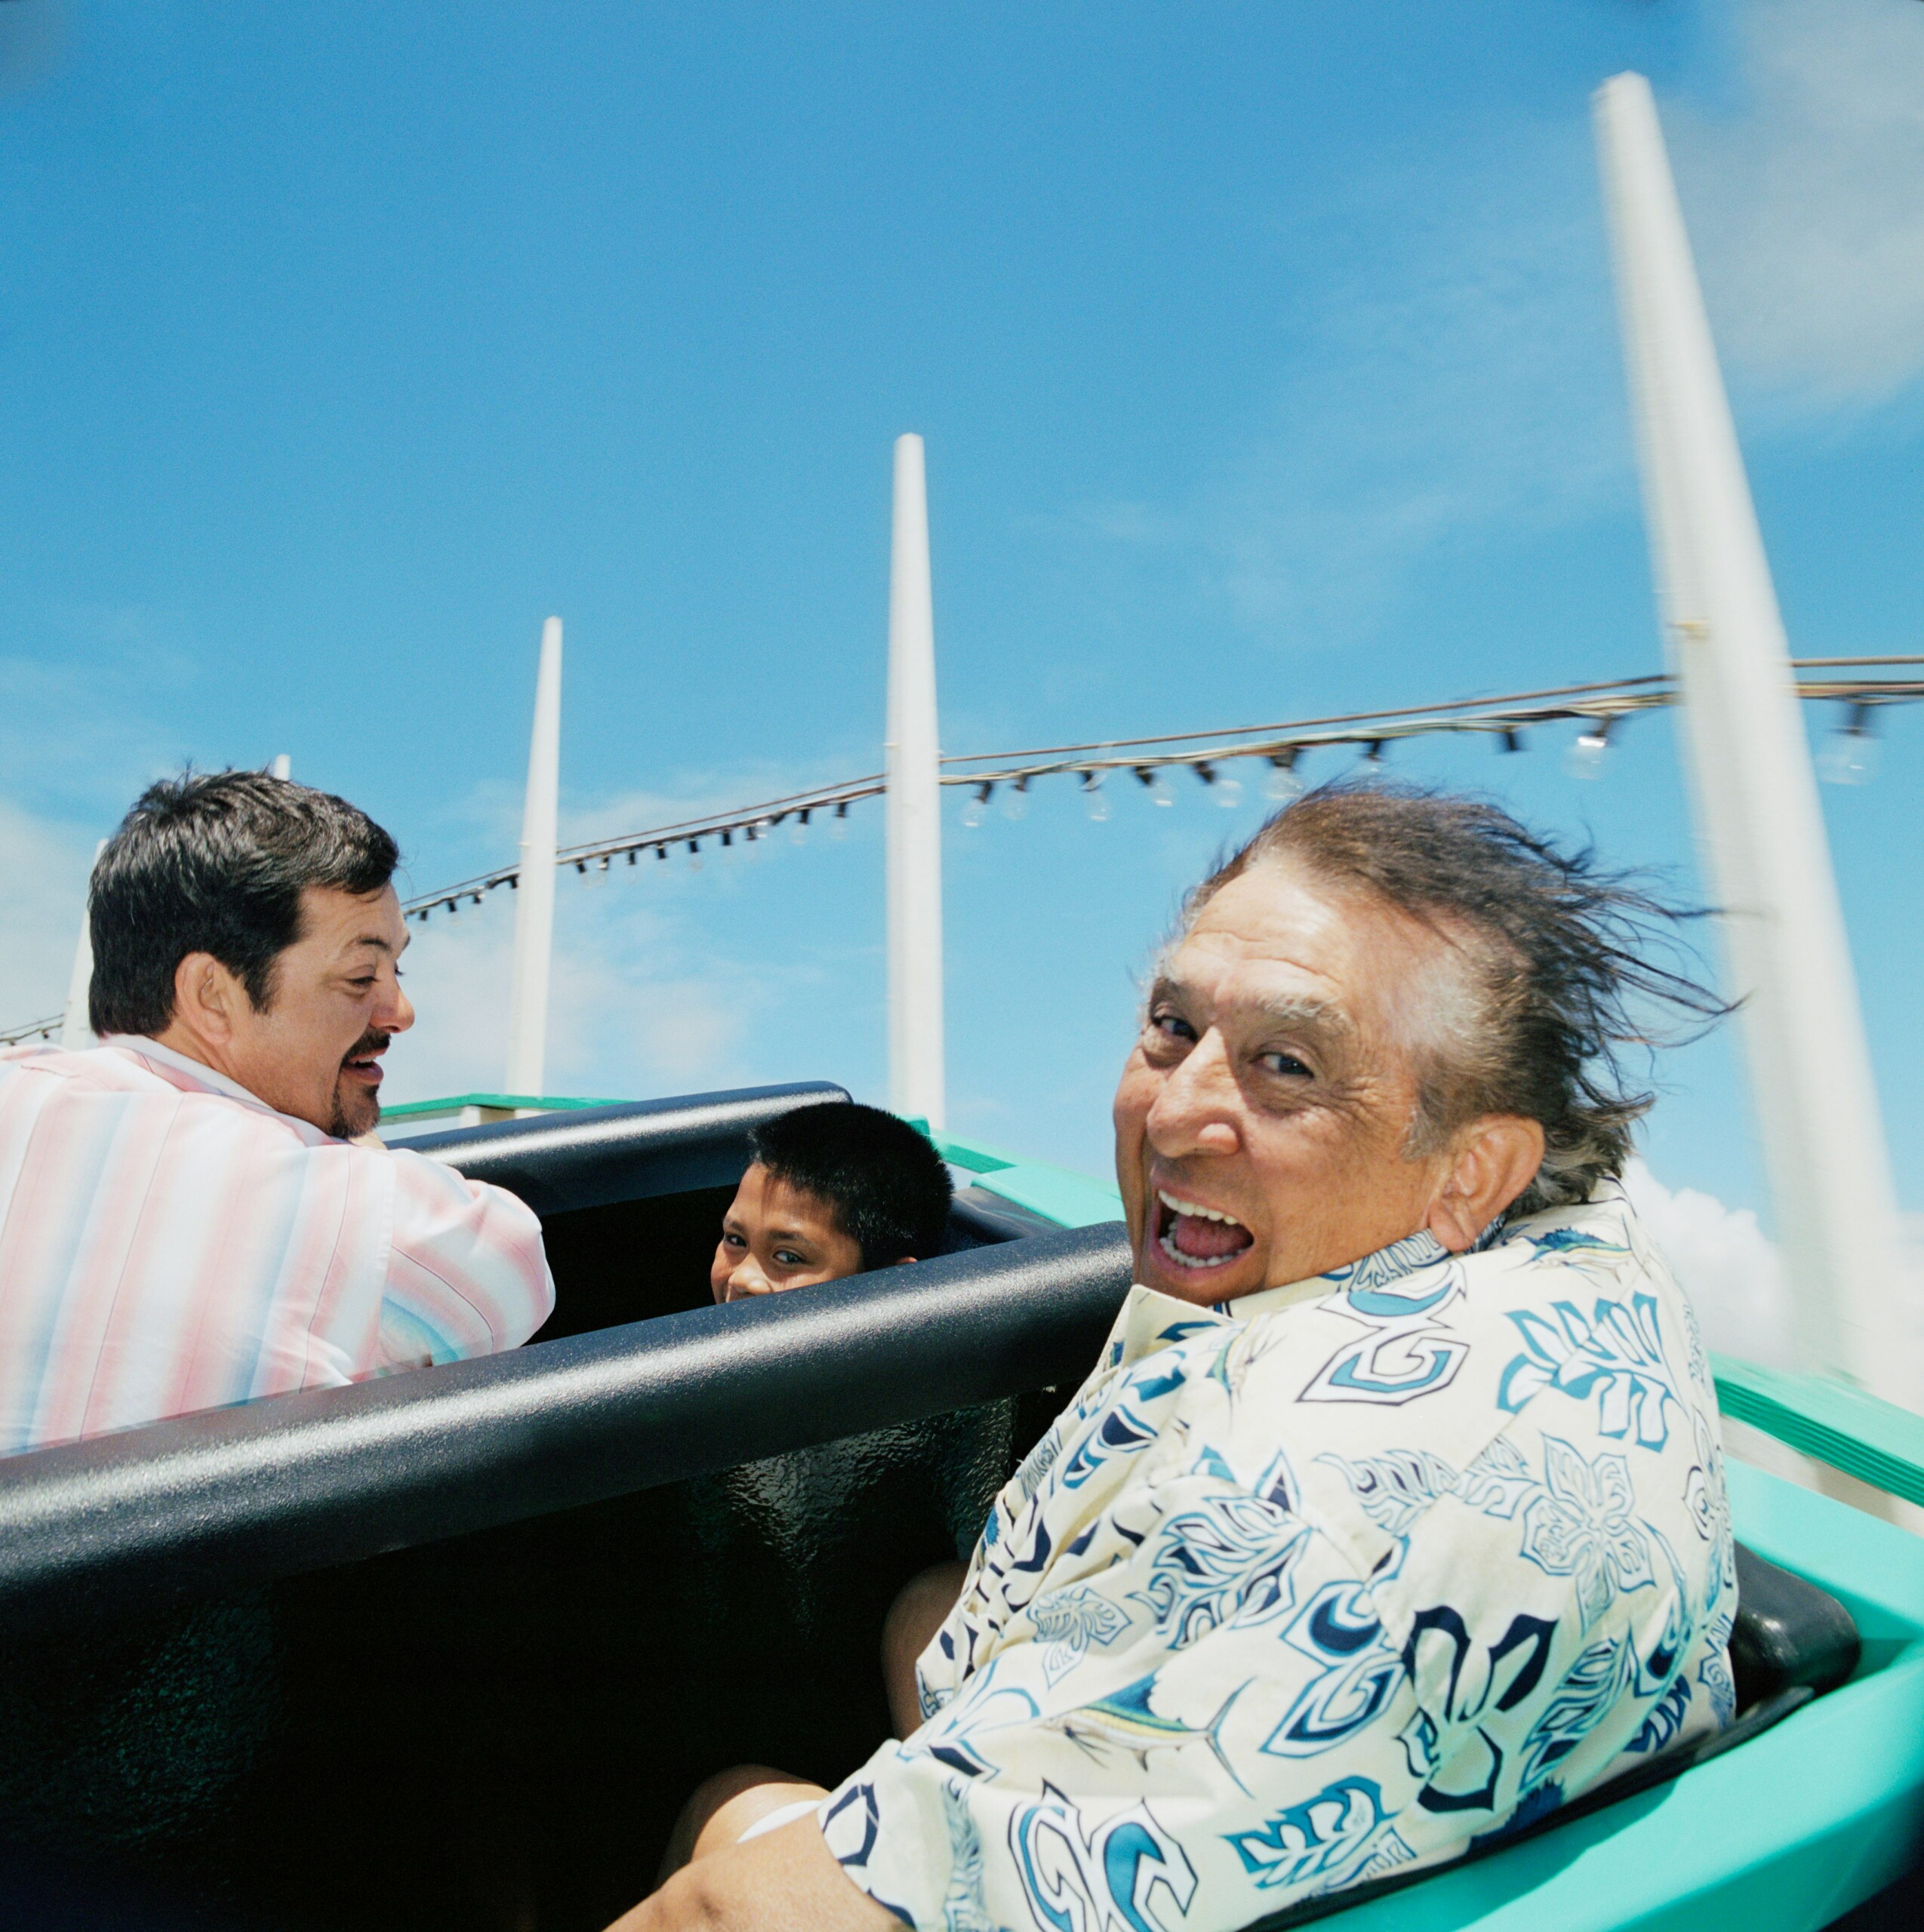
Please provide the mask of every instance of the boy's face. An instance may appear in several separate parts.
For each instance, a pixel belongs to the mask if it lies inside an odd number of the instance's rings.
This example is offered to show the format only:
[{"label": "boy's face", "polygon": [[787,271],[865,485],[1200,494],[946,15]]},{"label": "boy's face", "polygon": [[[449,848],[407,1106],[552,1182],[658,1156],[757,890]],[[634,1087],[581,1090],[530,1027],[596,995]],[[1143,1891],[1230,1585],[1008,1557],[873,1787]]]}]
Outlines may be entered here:
[{"label": "boy's face", "polygon": [[723,1232],[711,1266],[711,1290],[718,1303],[823,1283],[863,1272],[863,1257],[857,1242],[836,1225],[830,1204],[815,1195],[795,1189],[758,1163],[750,1165],[725,1219]]}]

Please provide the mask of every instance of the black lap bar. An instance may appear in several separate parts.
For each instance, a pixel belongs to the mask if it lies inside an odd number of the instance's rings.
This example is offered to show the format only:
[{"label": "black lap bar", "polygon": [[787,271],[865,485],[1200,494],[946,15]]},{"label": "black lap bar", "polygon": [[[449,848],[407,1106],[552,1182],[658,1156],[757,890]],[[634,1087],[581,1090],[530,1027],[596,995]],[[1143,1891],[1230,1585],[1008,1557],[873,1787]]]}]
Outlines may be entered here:
[{"label": "black lap bar", "polygon": [[343,1388],[304,1391],[7,1460],[0,1481],[0,1630],[154,1609],[616,1496],[814,1444],[1046,1386],[1074,1387],[1088,1372],[1130,1282],[1129,1250],[1120,1223],[1003,1242],[790,1294],[697,1309]]}]

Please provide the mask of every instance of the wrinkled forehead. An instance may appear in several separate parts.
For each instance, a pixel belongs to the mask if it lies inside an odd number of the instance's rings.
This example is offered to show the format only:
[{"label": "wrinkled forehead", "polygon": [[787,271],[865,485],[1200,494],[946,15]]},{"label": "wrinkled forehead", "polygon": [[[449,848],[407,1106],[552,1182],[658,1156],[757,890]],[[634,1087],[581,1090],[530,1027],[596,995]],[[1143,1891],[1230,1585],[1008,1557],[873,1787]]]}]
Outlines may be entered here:
[{"label": "wrinkled forehead", "polygon": [[1316,1010],[1326,1023],[1363,1041],[1411,1041],[1436,991],[1437,973],[1455,952],[1444,935],[1362,887],[1325,878],[1290,855],[1260,860],[1222,888],[1201,909],[1162,962],[1161,974],[1207,999],[1224,1014],[1301,1007]]}]

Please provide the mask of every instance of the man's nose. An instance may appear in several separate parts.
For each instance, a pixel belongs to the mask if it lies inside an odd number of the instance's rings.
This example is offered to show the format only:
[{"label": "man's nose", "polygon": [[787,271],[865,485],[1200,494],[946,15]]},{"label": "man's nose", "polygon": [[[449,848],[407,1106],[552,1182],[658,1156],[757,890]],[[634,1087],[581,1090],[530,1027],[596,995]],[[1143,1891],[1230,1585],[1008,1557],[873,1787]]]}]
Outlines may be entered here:
[{"label": "man's nose", "polygon": [[1164,1076],[1144,1124],[1148,1137],[1157,1153],[1173,1158],[1193,1154],[1222,1155],[1236,1152],[1242,1140],[1237,1122],[1242,1097],[1221,1034],[1213,1029],[1205,1033],[1187,1055]]},{"label": "man's nose", "polygon": [[414,1008],[397,979],[392,984],[389,996],[383,1001],[380,1011],[375,1016],[376,1022],[386,1032],[399,1033],[411,1029],[415,1020]]},{"label": "man's nose", "polygon": [[728,1283],[731,1298],[770,1292],[769,1285],[758,1263],[752,1255],[745,1258],[731,1274]]}]

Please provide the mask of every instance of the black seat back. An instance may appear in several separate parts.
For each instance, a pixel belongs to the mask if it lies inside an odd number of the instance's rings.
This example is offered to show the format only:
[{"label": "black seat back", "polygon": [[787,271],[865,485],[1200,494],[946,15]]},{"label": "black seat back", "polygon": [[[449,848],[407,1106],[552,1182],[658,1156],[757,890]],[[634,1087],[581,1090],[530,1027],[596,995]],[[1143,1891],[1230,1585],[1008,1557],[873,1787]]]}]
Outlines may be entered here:
[{"label": "black seat back", "polygon": [[487,1181],[513,1191],[542,1217],[723,1186],[733,1187],[749,1161],[749,1135],[756,1128],[798,1106],[849,1099],[845,1090],[830,1082],[808,1082],[553,1112],[523,1119],[410,1137],[393,1143],[438,1158],[472,1179]]},{"label": "black seat back", "polygon": [[1764,1559],[1739,1543],[1735,1549],[1739,1607],[1729,1646],[1740,1713],[1795,1687],[1820,1694],[1846,1681],[1858,1663],[1862,1645],[1853,1620],[1842,1603],[1817,1586]]}]

